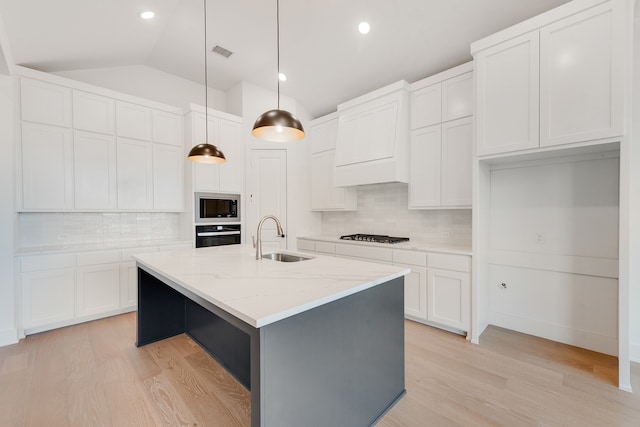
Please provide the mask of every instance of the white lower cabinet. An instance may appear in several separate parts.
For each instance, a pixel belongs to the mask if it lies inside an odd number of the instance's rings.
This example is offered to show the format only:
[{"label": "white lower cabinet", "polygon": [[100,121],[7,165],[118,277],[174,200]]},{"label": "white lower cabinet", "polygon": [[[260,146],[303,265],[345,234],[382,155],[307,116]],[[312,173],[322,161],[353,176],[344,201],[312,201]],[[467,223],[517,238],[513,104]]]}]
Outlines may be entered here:
[{"label": "white lower cabinet", "polygon": [[418,266],[394,263],[395,265],[412,269],[410,273],[406,276],[404,285],[405,293],[404,297],[405,303],[405,315],[410,318],[417,318],[421,320],[427,320],[427,268]]},{"label": "white lower cabinet", "polygon": [[120,301],[121,307],[133,307],[137,306],[137,268],[135,260],[121,263],[120,268]]},{"label": "white lower cabinet", "polygon": [[116,310],[120,307],[120,291],[119,276],[120,278],[119,264],[109,264],[86,266],[78,267],[76,274],[77,278],[76,300],[77,310],[77,317],[93,315]]},{"label": "white lower cabinet", "polygon": [[470,314],[470,276],[468,273],[430,268],[427,271],[427,299],[428,303],[427,318],[428,322],[433,322],[456,329],[464,331],[469,331]]},{"label": "white lower cabinet", "polygon": [[71,320],[75,317],[75,268],[62,268],[53,270],[31,271],[22,273],[21,280],[22,287],[23,329],[33,328],[49,324]]}]

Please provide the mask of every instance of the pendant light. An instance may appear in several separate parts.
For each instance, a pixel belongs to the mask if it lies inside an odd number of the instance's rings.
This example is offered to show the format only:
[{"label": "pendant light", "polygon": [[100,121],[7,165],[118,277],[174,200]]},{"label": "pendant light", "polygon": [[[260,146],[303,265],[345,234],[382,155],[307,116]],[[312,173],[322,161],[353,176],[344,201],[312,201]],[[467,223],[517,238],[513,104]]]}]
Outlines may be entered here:
[{"label": "pendant light", "polygon": [[[280,80],[278,77],[277,94],[277,109],[267,111],[258,117],[253,127],[252,134],[256,137],[267,141],[276,142],[285,142],[298,140],[304,137],[304,130],[300,121],[291,113],[285,110],[280,110]],[[279,0],[276,0],[277,6],[277,68],[278,76],[280,73],[280,39],[279,16]]]},{"label": "pendant light", "polygon": [[205,98],[205,142],[194,146],[190,151],[188,155],[188,160],[199,163],[218,164],[227,162],[224,154],[215,145],[209,144],[208,131],[208,89],[207,66],[207,17],[206,0],[203,0],[204,6],[204,64]]}]

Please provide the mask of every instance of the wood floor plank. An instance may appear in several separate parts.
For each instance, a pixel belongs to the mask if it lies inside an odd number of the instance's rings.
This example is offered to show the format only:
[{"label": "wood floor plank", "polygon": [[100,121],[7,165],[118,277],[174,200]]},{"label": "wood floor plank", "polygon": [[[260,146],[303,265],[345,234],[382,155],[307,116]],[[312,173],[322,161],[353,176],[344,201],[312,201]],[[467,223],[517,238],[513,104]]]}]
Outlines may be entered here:
[{"label": "wood floor plank", "polygon": [[[63,426],[250,426],[250,393],[192,340],[183,335],[139,348],[135,347],[136,313],[122,315],[30,336],[15,345],[0,348],[0,426],[20,427]],[[636,394],[626,393],[617,388],[617,360],[613,357],[490,326],[481,336],[480,345],[473,345],[462,337],[414,322],[405,321],[406,395],[378,422],[380,427],[469,426],[640,426],[640,365],[632,364],[632,381]]]}]

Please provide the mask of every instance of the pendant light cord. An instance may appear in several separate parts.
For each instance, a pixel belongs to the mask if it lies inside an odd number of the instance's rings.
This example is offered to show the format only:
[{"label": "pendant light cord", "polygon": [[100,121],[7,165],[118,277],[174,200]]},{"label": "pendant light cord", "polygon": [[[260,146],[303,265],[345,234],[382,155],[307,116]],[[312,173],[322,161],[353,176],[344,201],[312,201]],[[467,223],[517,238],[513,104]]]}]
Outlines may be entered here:
[{"label": "pendant light cord", "polygon": [[209,143],[208,136],[208,85],[207,49],[207,13],[206,0],[203,0],[204,6],[204,71],[205,93],[205,143],[207,144]]},{"label": "pendant light cord", "polygon": [[279,12],[279,0],[276,0],[277,6],[277,74],[278,72],[277,79],[277,103],[278,111],[280,108],[280,35]]}]

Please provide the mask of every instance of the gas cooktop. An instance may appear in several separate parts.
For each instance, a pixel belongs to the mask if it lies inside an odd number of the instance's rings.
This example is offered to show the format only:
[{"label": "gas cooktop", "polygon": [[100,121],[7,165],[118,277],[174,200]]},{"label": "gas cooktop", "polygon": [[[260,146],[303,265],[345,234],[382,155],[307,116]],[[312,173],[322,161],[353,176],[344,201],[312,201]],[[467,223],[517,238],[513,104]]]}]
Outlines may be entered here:
[{"label": "gas cooktop", "polygon": [[386,235],[359,234],[353,234],[351,235],[345,235],[340,237],[340,239],[345,240],[349,240],[369,242],[394,244],[402,242],[406,242],[411,239],[404,237],[393,237]]}]

